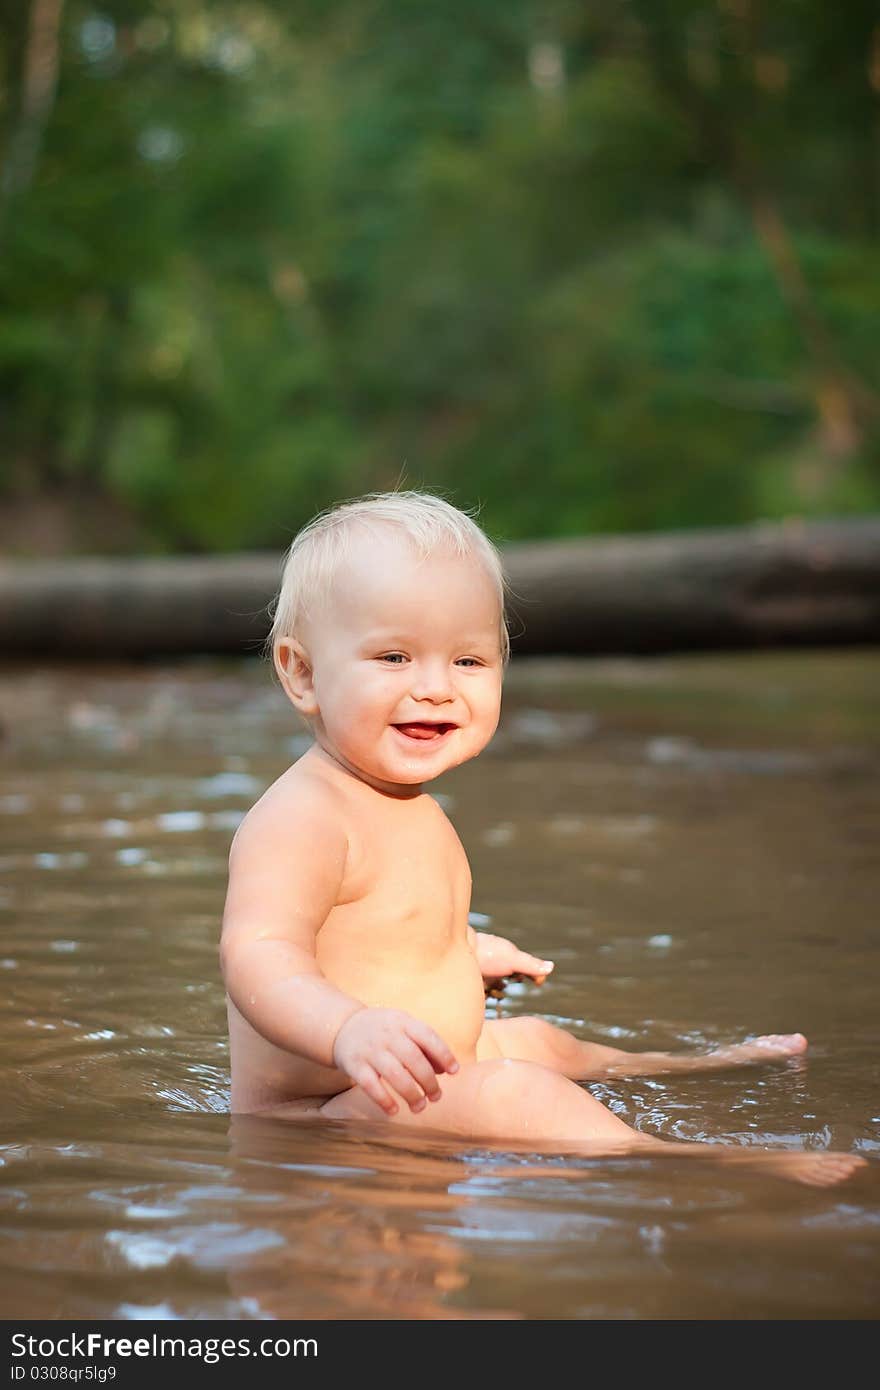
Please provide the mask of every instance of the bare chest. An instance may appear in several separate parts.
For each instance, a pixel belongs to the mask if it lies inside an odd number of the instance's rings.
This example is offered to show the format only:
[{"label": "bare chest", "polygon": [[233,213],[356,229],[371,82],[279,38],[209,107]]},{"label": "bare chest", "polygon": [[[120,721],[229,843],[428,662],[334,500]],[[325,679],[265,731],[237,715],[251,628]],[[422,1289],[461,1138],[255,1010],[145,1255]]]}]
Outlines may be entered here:
[{"label": "bare chest", "polygon": [[392,963],[413,965],[434,960],[465,938],[471,890],[471,876],[467,858],[455,830],[435,802],[420,805],[410,817],[395,806],[393,814],[354,819],[349,828],[349,861],[340,899],[320,931],[317,944],[319,957],[354,954],[363,962],[373,960],[393,969]]}]

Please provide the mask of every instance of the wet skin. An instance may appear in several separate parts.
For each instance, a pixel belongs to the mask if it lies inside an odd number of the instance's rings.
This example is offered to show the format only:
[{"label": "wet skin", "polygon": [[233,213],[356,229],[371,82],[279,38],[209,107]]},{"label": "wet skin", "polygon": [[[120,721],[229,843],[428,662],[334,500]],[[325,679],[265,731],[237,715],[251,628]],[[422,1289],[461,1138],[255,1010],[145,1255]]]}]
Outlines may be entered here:
[{"label": "wet skin", "polygon": [[364,1120],[381,1118],[486,1139],[519,1139],[599,1152],[654,1151],[760,1164],[803,1182],[839,1182],[864,1161],[850,1155],[758,1153],[723,1146],[669,1143],[634,1132],[570,1078],[725,1067],[797,1055],[807,1046],[800,1034],[768,1037],[687,1060],[660,1053],[635,1055],[580,1041],[536,1018],[485,1023],[483,977],[479,941],[467,925],[471,882],[466,856],[452,825],[424,786],[482,751],[498,726],[503,675],[500,604],[493,582],[477,560],[436,553],[419,563],[405,540],[390,532],[378,559],[373,538],[359,535],[319,615],[275,651],[280,679],[293,705],[308,720],[316,743],[263,796],[239,828],[232,850],[222,952],[228,994],[233,1076],[233,1110]]}]

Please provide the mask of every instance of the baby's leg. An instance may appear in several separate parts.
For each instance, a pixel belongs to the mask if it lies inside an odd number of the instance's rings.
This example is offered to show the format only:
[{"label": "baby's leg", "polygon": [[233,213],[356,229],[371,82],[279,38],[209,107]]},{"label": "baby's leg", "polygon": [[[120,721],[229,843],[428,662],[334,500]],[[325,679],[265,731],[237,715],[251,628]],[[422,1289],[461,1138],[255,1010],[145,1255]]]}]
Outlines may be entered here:
[{"label": "baby's leg", "polygon": [[676,1054],[661,1052],[629,1053],[623,1050],[577,1039],[567,1032],[539,1018],[523,1017],[514,1019],[486,1021],[478,1047],[480,1060],[501,1057],[535,1062],[572,1079],[586,1080],[614,1076],[638,1076],[709,1071],[785,1060],[803,1053],[808,1045],[802,1034],[764,1036],[744,1043],[720,1047],[704,1053]]},{"label": "baby's leg", "polygon": [[636,1133],[591,1095],[560,1075],[530,1063],[501,1058],[462,1065],[457,1073],[440,1077],[441,1097],[416,1115],[401,1103],[395,1116],[388,1117],[357,1085],[323,1103],[320,1113],[327,1118],[384,1121],[480,1139],[534,1141],[539,1147],[543,1142],[596,1141],[627,1146]]},{"label": "baby's leg", "polygon": [[[402,1105],[390,1122],[428,1132],[438,1130],[475,1140],[524,1143],[537,1150],[563,1151],[591,1156],[658,1155],[683,1156],[755,1168],[812,1185],[827,1186],[841,1181],[866,1163],[860,1156],[840,1153],[771,1152],[751,1148],[698,1143],[674,1143],[636,1132],[587,1092],[557,1073],[529,1062],[500,1059],[466,1064],[455,1076],[443,1075],[441,1099],[415,1115]],[[319,1113],[328,1118],[383,1122],[389,1117],[357,1086],[326,1101]]]}]

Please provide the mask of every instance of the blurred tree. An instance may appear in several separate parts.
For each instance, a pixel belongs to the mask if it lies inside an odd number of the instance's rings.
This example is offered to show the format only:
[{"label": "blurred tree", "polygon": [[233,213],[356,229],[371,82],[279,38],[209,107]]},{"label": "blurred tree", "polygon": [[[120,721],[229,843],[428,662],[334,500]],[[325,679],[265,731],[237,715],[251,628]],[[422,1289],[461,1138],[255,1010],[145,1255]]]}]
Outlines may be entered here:
[{"label": "blurred tree", "polygon": [[484,499],[484,520],[500,537],[709,524],[794,512],[869,511],[880,503],[877,384],[880,26],[867,0],[833,12],[814,0],[612,0],[449,0],[441,7],[410,0],[94,0],[0,0],[0,405],[3,413],[0,542],[19,549],[39,543],[21,517],[55,500],[67,520],[53,544],[197,549],[278,546],[316,509],[339,497],[400,482],[448,489],[465,505]]},{"label": "blurred tree", "polygon": [[[864,132],[876,123],[876,90],[872,96],[872,70],[879,31],[875,6],[855,3],[843,23],[823,5],[799,3],[768,6],[759,0],[721,0],[713,14],[694,0],[636,0],[653,79],[669,96],[692,130],[704,164],[714,178],[720,176],[743,201],[796,323],[810,364],[813,394],[828,459],[846,459],[859,452],[866,425],[876,422],[880,405],[876,391],[843,361],[839,346],[808,279],[790,225],[786,202],[796,206],[803,192],[789,172],[793,149],[797,160],[809,160],[830,143],[844,150],[851,182],[840,186],[847,221],[875,234],[877,230],[877,168],[863,158]],[[700,36],[696,44],[681,45],[682,27]],[[868,175],[863,188],[855,193],[858,172]],[[825,214],[822,220],[834,225],[838,218]]]},{"label": "blurred tree", "polygon": [[20,20],[29,20],[26,36],[21,37],[20,105],[17,114],[12,115],[7,142],[6,155],[0,177],[0,218],[11,200],[26,190],[31,183],[40,151],[44,132],[54,101],[58,77],[60,34],[63,0],[33,0],[29,9],[20,10]]}]

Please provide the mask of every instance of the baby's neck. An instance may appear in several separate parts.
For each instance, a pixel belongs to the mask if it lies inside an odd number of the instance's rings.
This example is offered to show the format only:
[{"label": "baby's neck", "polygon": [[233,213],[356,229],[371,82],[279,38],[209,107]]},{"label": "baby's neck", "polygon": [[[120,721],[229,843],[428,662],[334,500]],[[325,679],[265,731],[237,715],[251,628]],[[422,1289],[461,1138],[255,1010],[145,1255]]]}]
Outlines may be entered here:
[{"label": "baby's neck", "polygon": [[313,744],[303,757],[318,761],[336,777],[341,779],[348,785],[355,782],[380,794],[398,801],[412,801],[424,795],[423,784],[393,784],[374,779],[349,763],[331,748],[325,747],[317,735]]}]

